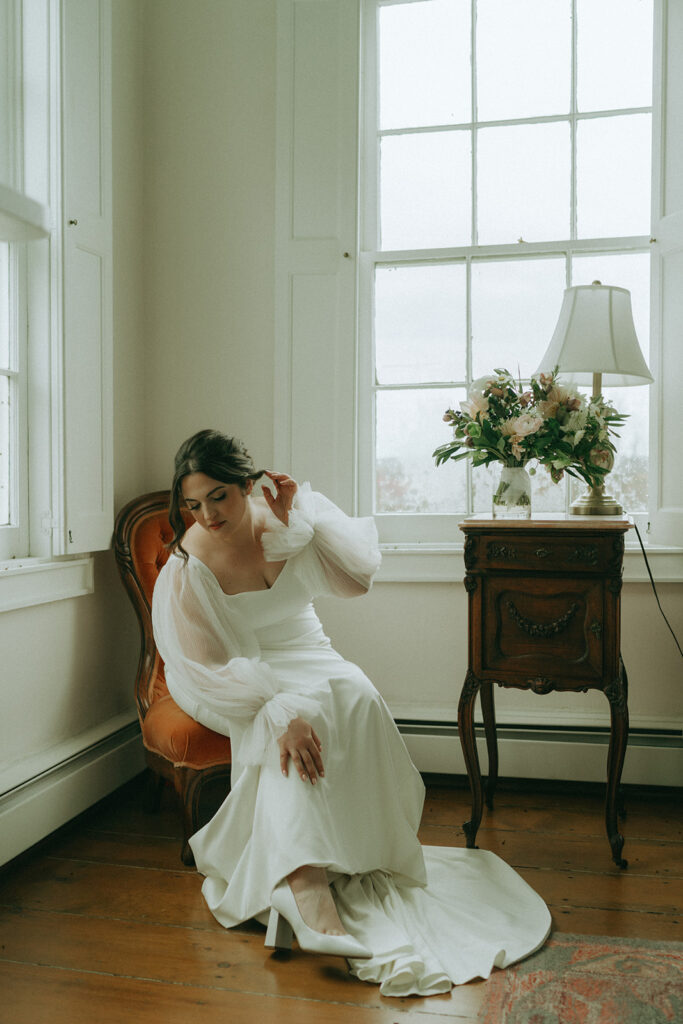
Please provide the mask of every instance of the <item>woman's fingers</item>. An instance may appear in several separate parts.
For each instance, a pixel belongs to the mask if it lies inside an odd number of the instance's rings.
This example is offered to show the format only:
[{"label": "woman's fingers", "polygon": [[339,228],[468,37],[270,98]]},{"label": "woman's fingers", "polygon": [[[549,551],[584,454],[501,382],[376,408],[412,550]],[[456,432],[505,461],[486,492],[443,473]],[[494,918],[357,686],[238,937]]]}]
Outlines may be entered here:
[{"label": "woman's fingers", "polygon": [[324,767],[320,752],[320,746],[316,744],[315,746],[310,749],[310,756],[315,766],[315,769],[320,777],[324,776]]},{"label": "woman's fingers", "polygon": [[309,749],[305,748],[297,750],[293,750],[291,755],[294,765],[302,780],[309,781],[315,786],[318,776],[323,777],[324,773],[323,763],[317,747]]},{"label": "woman's fingers", "polygon": [[280,765],[283,776],[288,776],[288,764],[290,755],[288,751],[281,748],[280,759]]},{"label": "woman's fingers", "polygon": [[267,486],[262,485],[262,493],[274,515],[286,525],[288,524],[288,515],[293,503],[294,496],[298,488],[296,482],[286,474],[275,473],[271,471],[265,471],[265,475],[273,482],[276,492],[274,496]]},{"label": "woman's fingers", "polygon": [[322,743],[310,724],[301,718],[294,718],[290,724],[287,731],[278,741],[280,752],[280,764],[283,775],[288,776],[288,765],[290,756],[297,772],[304,781],[309,781],[315,785],[318,777],[324,777],[324,769],[321,754]]},{"label": "woman's fingers", "polygon": [[309,779],[312,785],[316,784],[318,772],[313,758],[308,750],[304,750],[299,754],[303,763],[304,770],[301,774],[303,780]]}]

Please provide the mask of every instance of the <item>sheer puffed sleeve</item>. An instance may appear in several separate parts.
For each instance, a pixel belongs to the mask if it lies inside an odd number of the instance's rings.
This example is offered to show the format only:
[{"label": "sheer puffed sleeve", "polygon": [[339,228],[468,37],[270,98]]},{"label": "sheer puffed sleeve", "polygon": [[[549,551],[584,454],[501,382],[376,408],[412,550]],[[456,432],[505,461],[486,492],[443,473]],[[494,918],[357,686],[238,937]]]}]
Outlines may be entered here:
[{"label": "sheer puffed sleeve", "polygon": [[272,669],[259,659],[259,649],[254,633],[240,615],[230,608],[212,572],[195,558],[186,563],[179,556],[171,556],[158,577],[153,596],[152,618],[156,643],[165,664],[165,673],[169,692],[178,705],[195,720],[224,735],[230,735],[231,722],[239,736],[239,759],[242,764],[262,764],[268,746],[285,732],[290,721],[299,715],[304,717],[317,707],[314,701],[298,693],[283,692]]},{"label": "sheer puffed sleeve", "polygon": [[351,518],[321,494],[312,490],[307,482],[297,489],[287,527],[272,515],[260,540],[268,562],[295,558],[297,573],[313,594],[329,593],[348,598],[368,591],[381,562],[376,526],[372,517]]}]

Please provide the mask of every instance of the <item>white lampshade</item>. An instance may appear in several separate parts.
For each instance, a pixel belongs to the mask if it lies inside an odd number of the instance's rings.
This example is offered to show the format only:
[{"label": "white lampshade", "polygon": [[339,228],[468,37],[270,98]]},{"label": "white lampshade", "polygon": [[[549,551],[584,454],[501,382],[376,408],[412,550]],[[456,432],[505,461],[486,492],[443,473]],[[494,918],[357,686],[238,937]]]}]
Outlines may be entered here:
[{"label": "white lampshade", "polygon": [[558,366],[563,379],[570,384],[591,385],[593,373],[601,373],[604,386],[633,386],[653,381],[639,345],[633,321],[630,293],[627,289],[595,283],[588,285],[576,286],[566,289],[557,325],[547,350],[536,373],[547,372]]}]

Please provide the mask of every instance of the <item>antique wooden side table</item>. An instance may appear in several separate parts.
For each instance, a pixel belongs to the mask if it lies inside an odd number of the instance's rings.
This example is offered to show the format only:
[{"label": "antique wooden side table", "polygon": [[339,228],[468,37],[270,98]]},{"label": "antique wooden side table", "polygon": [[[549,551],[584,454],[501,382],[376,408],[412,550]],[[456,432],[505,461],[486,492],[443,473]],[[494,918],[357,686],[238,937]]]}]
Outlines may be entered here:
[{"label": "antique wooden side table", "polygon": [[489,766],[486,794],[487,805],[491,807],[498,774],[498,761],[493,684],[536,692],[601,690],[609,701],[611,725],[607,764],[606,829],[614,862],[622,869],[628,865],[621,855],[624,841],[617,824],[617,797],[628,737],[627,678],[620,652],[620,600],[625,532],[632,526],[626,517],[592,517],[557,514],[522,520],[503,520],[481,515],[464,520],[460,526],[464,533],[465,586],[469,596],[469,646],[468,669],[459,701],[458,716],[459,733],[472,794],[472,817],[464,825],[468,848],[473,848],[483,812],[483,788],[474,732],[474,702],[480,692]]}]

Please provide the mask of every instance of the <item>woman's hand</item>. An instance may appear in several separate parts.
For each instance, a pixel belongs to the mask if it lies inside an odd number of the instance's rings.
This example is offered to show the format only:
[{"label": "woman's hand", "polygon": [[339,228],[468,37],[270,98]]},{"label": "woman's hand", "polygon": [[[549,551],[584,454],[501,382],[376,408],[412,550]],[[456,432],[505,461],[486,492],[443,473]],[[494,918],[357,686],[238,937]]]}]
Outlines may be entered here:
[{"label": "woman's hand", "polygon": [[322,743],[310,724],[303,719],[296,717],[290,722],[287,730],[278,740],[280,751],[280,764],[283,775],[287,776],[290,757],[302,780],[311,782],[315,786],[318,776],[324,777],[324,770],[321,755]]},{"label": "woman's hand", "polygon": [[275,497],[267,486],[262,485],[263,495],[272,512],[284,525],[288,525],[288,517],[298,485],[293,479],[285,474],[276,473],[269,471],[264,472],[275,485],[276,493]]}]

